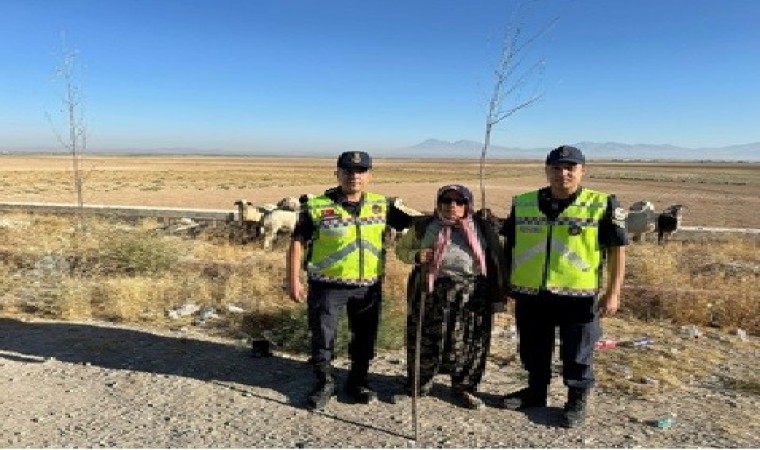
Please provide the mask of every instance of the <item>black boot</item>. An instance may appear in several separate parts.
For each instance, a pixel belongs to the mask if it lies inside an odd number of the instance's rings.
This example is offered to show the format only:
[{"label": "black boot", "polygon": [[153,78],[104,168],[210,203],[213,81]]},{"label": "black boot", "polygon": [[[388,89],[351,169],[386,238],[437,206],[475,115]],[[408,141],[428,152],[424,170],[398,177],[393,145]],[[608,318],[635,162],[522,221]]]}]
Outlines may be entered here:
[{"label": "black boot", "polygon": [[308,406],[310,410],[320,411],[325,408],[325,407],[331,398],[336,392],[336,386],[333,374],[332,373],[332,367],[328,364],[315,366],[316,383],[308,398]]},{"label": "black boot", "polygon": [[479,398],[476,394],[474,390],[469,390],[464,388],[452,387],[452,392],[455,398],[459,401],[461,405],[469,409],[477,410],[482,408],[484,404],[483,400]]},{"label": "black boot", "polygon": [[574,428],[583,425],[585,419],[587,403],[589,393],[589,389],[570,387],[568,391],[568,399],[565,405],[561,423],[562,426],[568,428]]},{"label": "black boot", "polygon": [[344,388],[345,392],[354,402],[368,404],[376,400],[377,398],[377,393],[369,387],[367,380],[369,366],[369,362],[353,362]]},{"label": "black boot", "polygon": [[502,402],[502,406],[504,409],[515,410],[520,410],[537,407],[546,407],[548,404],[547,400],[548,394],[548,385],[544,384],[540,385],[529,385],[529,387],[510,393],[503,397]]}]

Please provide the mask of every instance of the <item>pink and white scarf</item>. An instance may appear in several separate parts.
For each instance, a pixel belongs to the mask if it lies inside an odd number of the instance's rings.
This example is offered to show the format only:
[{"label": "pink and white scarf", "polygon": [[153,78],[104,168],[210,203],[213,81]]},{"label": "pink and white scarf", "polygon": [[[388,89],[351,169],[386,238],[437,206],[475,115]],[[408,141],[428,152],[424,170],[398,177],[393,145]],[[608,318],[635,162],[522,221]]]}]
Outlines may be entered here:
[{"label": "pink and white scarf", "polygon": [[455,221],[444,219],[436,211],[436,220],[441,225],[433,248],[433,256],[428,268],[427,277],[427,292],[432,294],[435,281],[438,276],[443,259],[443,255],[451,240],[452,227],[457,227],[461,229],[469,245],[478,264],[482,275],[486,275],[487,270],[484,252],[477,235],[473,218],[470,212],[463,218]]}]

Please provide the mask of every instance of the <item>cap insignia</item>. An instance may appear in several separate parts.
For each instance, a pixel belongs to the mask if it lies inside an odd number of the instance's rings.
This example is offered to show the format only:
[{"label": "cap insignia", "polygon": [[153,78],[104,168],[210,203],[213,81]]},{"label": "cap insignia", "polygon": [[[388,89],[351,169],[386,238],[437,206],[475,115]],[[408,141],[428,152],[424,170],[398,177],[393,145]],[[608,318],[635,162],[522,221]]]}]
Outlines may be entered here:
[{"label": "cap insignia", "polygon": [[353,152],[352,158],[352,162],[355,164],[357,164],[361,163],[361,156],[359,152]]}]

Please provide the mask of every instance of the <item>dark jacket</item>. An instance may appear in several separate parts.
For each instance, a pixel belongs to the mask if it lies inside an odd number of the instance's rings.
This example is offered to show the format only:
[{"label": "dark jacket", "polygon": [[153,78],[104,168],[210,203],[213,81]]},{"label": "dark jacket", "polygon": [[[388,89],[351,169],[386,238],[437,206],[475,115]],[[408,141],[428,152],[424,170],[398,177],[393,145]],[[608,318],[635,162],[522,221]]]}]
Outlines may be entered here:
[{"label": "dark jacket", "polygon": [[[473,219],[478,231],[483,237],[486,247],[484,251],[486,258],[487,281],[490,294],[491,303],[499,303],[503,301],[507,277],[506,268],[503,262],[503,249],[499,237],[490,225],[475,215]],[[427,227],[433,220],[433,216],[423,216],[415,219],[414,223],[409,229],[406,235],[397,243],[396,254],[401,261],[414,265],[407,282],[407,302],[417,302],[425,282],[423,276],[423,266],[416,261],[417,252],[421,249],[420,243]]]}]

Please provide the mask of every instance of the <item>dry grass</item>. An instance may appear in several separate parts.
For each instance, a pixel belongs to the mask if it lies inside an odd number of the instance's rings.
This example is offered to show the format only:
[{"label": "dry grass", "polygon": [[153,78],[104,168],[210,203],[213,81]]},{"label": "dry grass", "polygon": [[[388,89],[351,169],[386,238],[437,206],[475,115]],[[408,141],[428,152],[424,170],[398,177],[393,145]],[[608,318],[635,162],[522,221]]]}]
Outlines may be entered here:
[{"label": "dry grass", "polygon": [[[0,227],[0,254],[4,255],[0,268],[0,287],[4,293],[0,307],[2,315],[28,315],[77,320],[88,319],[145,324],[150,326],[175,328],[191,323],[193,316],[172,321],[166,316],[169,311],[188,304],[214,308],[226,317],[224,323],[218,322],[218,333],[234,337],[242,331],[257,335],[251,324],[266,325],[266,320],[256,322],[255,316],[273,316],[292,311],[295,307],[282,290],[284,271],[284,242],[272,252],[263,251],[258,245],[241,246],[218,240],[211,235],[195,239],[164,235],[156,221],[146,220],[131,224],[99,218],[85,218],[85,231],[75,234],[73,218],[17,214],[4,216],[4,221],[11,226]],[[403,315],[403,268],[391,258],[386,314]],[[223,314],[231,304],[247,311],[250,317]]]},{"label": "dry grass", "polygon": [[[210,237],[194,239],[160,235],[157,222],[147,220],[129,225],[103,219],[87,219],[85,233],[74,234],[71,218],[17,215],[3,218],[15,226],[0,228],[0,288],[3,292],[0,314],[4,316],[41,316],[72,320],[101,320],[141,324],[157,328],[176,328],[190,325],[197,315],[171,320],[166,313],[187,303],[216,308],[221,317],[206,324],[208,332],[232,337],[268,335],[289,351],[304,351],[307,343],[305,307],[292,303],[281,290],[284,267],[284,243],[273,252],[266,252],[254,245],[240,246]],[[718,321],[731,330],[740,327],[757,334],[758,300],[756,290],[758,274],[751,269],[760,265],[756,244],[742,241],[721,242],[669,244],[667,253],[657,246],[646,244],[629,246],[629,284],[643,287],[638,291],[630,287],[626,292],[622,318],[605,320],[605,337],[622,340],[644,336],[652,337],[657,344],[644,349],[620,349],[598,354],[600,384],[644,397],[658,395],[666,389],[687,387],[693,380],[707,377],[731,357],[722,348],[692,345],[678,334],[678,323],[696,324],[706,330],[709,323]],[[405,316],[405,285],[409,267],[399,262],[390,251],[385,289],[386,300],[380,346],[398,349],[403,343]],[[739,391],[756,393],[760,382],[754,374],[724,380],[727,386]],[[124,242],[133,244],[136,237],[150,242],[150,253],[141,246],[124,253]],[[497,315],[497,322],[504,327],[512,322],[509,312]],[[226,314],[228,304],[244,308],[247,314]],[[163,258],[174,262],[167,268],[147,263],[146,258],[152,263]],[[630,372],[628,379],[612,371],[619,366]],[[73,259],[75,247],[87,258]],[[493,355],[498,359],[510,359],[515,355]],[[113,253],[123,256],[114,265]],[[348,339],[339,339],[342,352]],[[347,333],[345,321],[341,325],[341,333]],[[642,382],[647,377],[657,384]],[[80,261],[74,268],[69,261]],[[756,345],[738,342],[731,345]]]},{"label": "dry grass", "polygon": [[760,254],[757,240],[735,238],[724,242],[672,242],[665,248],[652,244],[630,245],[628,249],[627,289],[624,301],[625,310],[636,317],[647,320],[670,320],[677,324],[699,324],[744,329],[760,335],[760,295],[757,288],[760,284]]},{"label": "dry grass", "polygon": [[[679,332],[679,328],[667,323],[644,323],[622,319],[604,319],[605,338],[624,340],[646,336],[652,339],[654,344],[641,348],[619,348],[612,350],[603,350],[598,352],[597,361],[602,370],[597,371],[600,384],[643,397],[653,397],[670,389],[683,389],[720,371],[729,361],[732,356],[726,349],[741,349],[750,350],[759,348],[757,343],[745,342],[736,337],[730,338],[709,331],[698,340],[684,336]],[[756,373],[745,373],[738,383],[744,383],[744,387],[750,387],[759,381]],[[624,377],[620,372],[619,368],[624,368],[628,372]]]}]

